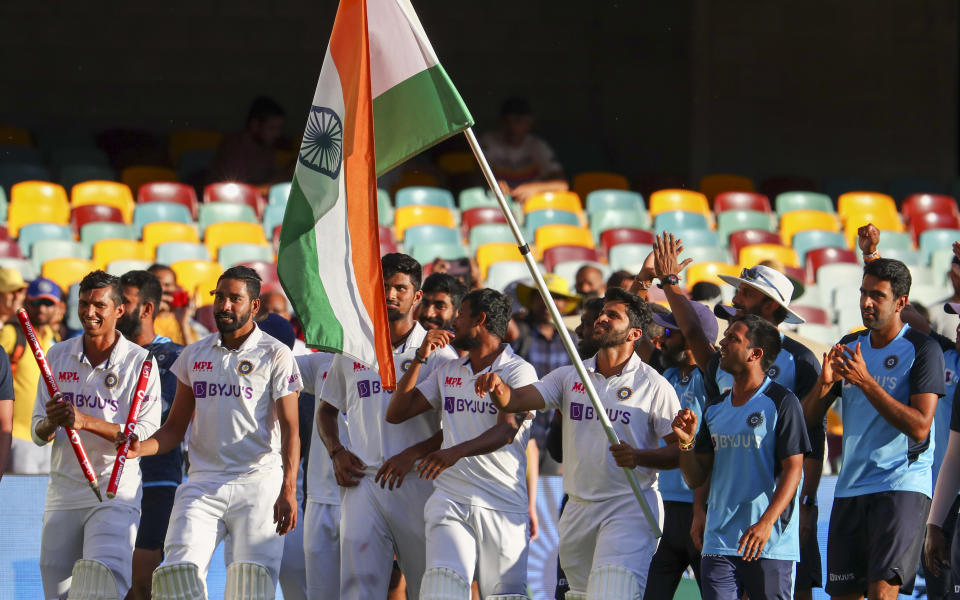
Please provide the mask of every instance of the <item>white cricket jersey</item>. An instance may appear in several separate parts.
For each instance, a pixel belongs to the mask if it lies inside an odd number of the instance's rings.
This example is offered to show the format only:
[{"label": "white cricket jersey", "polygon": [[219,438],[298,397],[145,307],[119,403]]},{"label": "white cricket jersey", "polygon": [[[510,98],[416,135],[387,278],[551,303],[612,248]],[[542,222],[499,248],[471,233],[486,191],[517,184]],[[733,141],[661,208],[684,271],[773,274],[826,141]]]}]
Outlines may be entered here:
[{"label": "white cricket jersey", "polygon": [[[399,424],[386,423],[385,415],[392,393],[383,389],[378,373],[363,364],[339,354],[334,360],[321,392],[321,398],[345,414],[351,445],[350,449],[366,466],[367,474],[375,475],[384,462],[402,451],[435,435],[440,428],[439,415],[434,411],[429,411]],[[416,321],[405,342],[392,351],[398,380],[409,367],[426,334],[426,330]],[[433,353],[419,371],[418,381],[425,380],[440,363],[458,357],[449,345]]]},{"label": "white cricket jersey", "polygon": [[[65,402],[71,403],[79,412],[124,427],[142,364],[148,354],[147,350],[129,341],[117,332],[117,342],[107,360],[93,368],[84,353],[82,336],[60,342],[50,348],[47,358]],[[58,427],[53,442],[50,475],[46,503],[47,509],[64,509],[87,508],[98,504],[78,463],[64,429]],[[160,425],[162,408],[159,372],[155,359],[134,431],[141,440],[153,435]],[[104,497],[117,453],[114,443],[87,431],[80,431],[79,435],[96,474]],[[116,497],[104,502],[116,502],[140,508],[141,476],[138,459],[130,459],[125,462]],[[50,398],[46,385],[41,377],[38,386],[32,420],[32,429],[46,416],[45,405]]]},{"label": "white cricket jersey", "polygon": [[188,438],[190,466],[188,475],[215,475],[244,480],[265,477],[271,469],[281,469],[280,430],[275,401],[301,389],[300,374],[290,349],[270,335],[266,335],[255,325],[254,330],[237,350],[231,350],[222,345],[219,332],[210,335],[184,348],[171,370],[180,382],[192,389],[196,405]]},{"label": "white cricket jersey", "polygon": [[[622,469],[618,467],[609,449],[610,445],[599,419],[585,391],[584,385],[573,366],[565,366],[551,372],[540,382],[534,384],[542,396],[548,409],[559,409],[563,416],[562,438],[564,465],[564,491],[573,498],[589,501],[597,501],[633,493]],[[666,379],[645,363],[634,352],[620,374],[607,379],[596,370],[596,356],[583,362],[612,425],[620,440],[637,449],[658,449],[662,438],[672,433],[672,421],[681,407],[676,392]],[[656,488],[657,470],[637,466],[636,472],[641,488]]]},{"label": "white cricket jersey", "polygon": [[[320,405],[319,392],[322,388],[335,354],[324,352],[317,352],[296,357],[303,383],[303,393],[314,395],[316,400],[311,422],[311,436],[306,485],[308,502],[340,505],[340,488],[336,481],[332,462],[320,437],[316,417]],[[338,426],[340,441],[345,447],[349,447],[349,438],[343,413],[339,413]]]},{"label": "white cricket jersey", "polygon": [[[443,433],[443,448],[447,448],[476,438],[497,424],[499,411],[488,395],[481,398],[476,394],[474,383],[477,377],[487,372],[497,373],[504,382],[513,389],[536,383],[537,377],[534,367],[514,353],[509,344],[502,344],[503,350],[491,365],[474,375],[469,357],[447,361],[437,367],[429,378],[421,380],[417,388],[436,410],[440,410]],[[435,481],[436,487],[453,499],[464,503],[491,509],[515,512],[528,512],[528,501],[526,479],[526,446],[529,439],[532,421],[527,419],[512,442],[488,454],[465,457],[443,472]]]}]

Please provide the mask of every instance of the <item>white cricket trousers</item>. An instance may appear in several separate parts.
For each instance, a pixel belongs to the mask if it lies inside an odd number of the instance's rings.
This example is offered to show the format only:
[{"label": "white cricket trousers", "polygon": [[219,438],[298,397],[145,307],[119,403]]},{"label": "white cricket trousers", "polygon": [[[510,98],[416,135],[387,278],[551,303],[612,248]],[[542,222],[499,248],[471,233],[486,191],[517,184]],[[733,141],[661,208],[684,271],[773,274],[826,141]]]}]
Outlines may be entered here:
[{"label": "white cricket trousers", "polygon": [[[604,565],[617,565],[630,569],[644,592],[650,563],[659,541],[653,534],[636,498],[631,494],[610,499],[596,502],[581,501],[570,497],[559,522],[559,558],[571,590],[586,593],[591,570]],[[662,531],[663,523],[663,511],[661,498],[658,490],[648,489],[643,494]]]},{"label": "white cricket trousers", "polygon": [[316,503],[308,501],[306,506],[303,523],[303,551],[305,560],[307,596],[310,600],[337,600],[340,596],[340,505]]},{"label": "white cricket trousers", "polygon": [[341,549],[341,600],[366,600],[386,598],[392,570],[392,561],[395,555],[406,581],[407,599],[418,600],[420,593],[420,584],[425,568],[425,540],[424,507],[433,490],[433,483],[419,479],[414,471],[404,478],[401,488],[384,489],[368,474],[361,478],[358,486],[343,488],[340,529]]},{"label": "white cricket trousers", "polygon": [[525,512],[508,512],[470,505],[449,498],[446,493],[438,489],[432,495],[425,506],[427,568],[444,567],[454,570],[468,582],[472,582],[476,573],[481,598],[496,594],[526,594],[529,514]]},{"label": "white cricket trousers", "polygon": [[229,533],[231,547],[225,549],[225,556],[231,561],[251,561],[268,568],[275,586],[278,580],[280,563],[283,555],[284,539],[276,533],[276,525],[273,521],[273,508],[281,489],[282,471],[277,468],[258,480],[240,482],[219,478],[215,480],[195,476],[180,485],[176,494],[164,547],[164,563],[186,561],[196,564],[200,571],[200,578],[205,581],[211,558],[216,547]]},{"label": "white cricket trousers", "polygon": [[119,597],[123,598],[131,586],[132,574],[132,557],[140,516],[139,509],[108,500],[91,508],[73,509],[51,509],[44,512],[41,537],[41,549],[40,566],[45,599],[57,599],[70,589],[72,571],[75,561],[82,558],[98,560],[108,566],[117,582]]}]

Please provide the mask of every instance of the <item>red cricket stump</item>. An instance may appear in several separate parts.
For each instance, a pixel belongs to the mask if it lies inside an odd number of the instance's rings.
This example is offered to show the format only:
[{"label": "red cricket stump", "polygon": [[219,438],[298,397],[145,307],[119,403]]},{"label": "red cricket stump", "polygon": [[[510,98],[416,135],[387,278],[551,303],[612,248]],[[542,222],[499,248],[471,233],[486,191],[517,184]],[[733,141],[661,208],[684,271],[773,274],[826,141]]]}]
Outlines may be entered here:
[{"label": "red cricket stump", "polygon": [[148,353],[147,358],[143,361],[134,394],[123,431],[125,440],[118,450],[106,493],[108,499],[114,498],[116,494],[127,456],[130,444],[130,437],[134,432],[138,417],[144,398],[146,389],[152,369],[153,355]]},{"label": "red cricket stump", "polygon": [[[42,377],[45,383],[51,398],[56,398],[58,402],[63,402],[58,386],[25,309],[20,308],[17,313],[18,319],[40,369]],[[76,429],[64,427],[74,453],[89,484],[99,501],[102,501],[96,474],[84,448]]]}]

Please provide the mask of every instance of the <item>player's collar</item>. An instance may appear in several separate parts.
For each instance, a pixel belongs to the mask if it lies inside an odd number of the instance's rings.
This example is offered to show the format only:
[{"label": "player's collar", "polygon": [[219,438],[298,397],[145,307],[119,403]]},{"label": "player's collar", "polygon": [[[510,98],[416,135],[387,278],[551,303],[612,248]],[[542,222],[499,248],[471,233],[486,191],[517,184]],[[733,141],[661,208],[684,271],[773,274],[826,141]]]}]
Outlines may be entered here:
[{"label": "player's collar", "polygon": [[118,331],[116,331],[117,341],[106,360],[95,367],[91,365],[85,354],[82,335],[77,337],[78,345],[77,350],[74,354],[78,361],[86,364],[95,369],[100,368],[108,370],[121,363],[129,352],[129,345],[133,347],[133,343],[128,340]]},{"label": "player's collar", "polygon": [[[642,368],[643,362],[637,354],[633,352],[625,365],[619,374],[612,376],[614,377],[626,375]],[[584,361],[584,365],[587,371],[602,375],[597,369],[597,355],[595,354],[594,356]]]},{"label": "player's collar", "polygon": [[393,349],[393,354],[402,354],[410,347],[414,347],[419,348],[426,334],[426,331],[418,321],[414,320],[414,325],[406,337],[403,343]]},{"label": "player's collar", "polygon": [[[483,372],[492,371],[500,366],[504,362],[513,358],[514,354],[513,350],[510,344],[503,341],[500,346],[501,350],[495,359],[490,365],[474,375],[478,375]],[[470,357],[468,352],[468,355],[462,359],[460,363],[462,367],[470,368]]]},{"label": "player's collar", "polygon": [[253,330],[239,347],[235,349],[228,348],[222,344],[222,334],[212,335],[212,347],[220,347],[227,351],[234,352],[240,352],[248,350],[256,346],[261,340],[263,334],[259,327],[254,322],[253,326]]}]

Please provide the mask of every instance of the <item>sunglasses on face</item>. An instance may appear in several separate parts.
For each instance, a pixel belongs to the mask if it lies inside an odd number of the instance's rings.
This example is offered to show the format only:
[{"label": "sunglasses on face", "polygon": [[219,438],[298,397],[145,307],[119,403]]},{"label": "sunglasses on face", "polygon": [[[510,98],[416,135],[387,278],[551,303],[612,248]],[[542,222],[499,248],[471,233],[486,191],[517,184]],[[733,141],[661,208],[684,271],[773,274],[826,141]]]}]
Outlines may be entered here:
[{"label": "sunglasses on face", "polygon": [[50,307],[55,305],[55,303],[48,299],[40,299],[36,300],[32,300],[29,304],[34,307]]},{"label": "sunglasses on face", "polygon": [[740,278],[751,282],[762,281],[768,284],[780,298],[782,302],[786,303],[786,300],[773,282],[756,268],[745,268],[741,271]]}]

